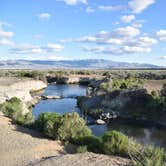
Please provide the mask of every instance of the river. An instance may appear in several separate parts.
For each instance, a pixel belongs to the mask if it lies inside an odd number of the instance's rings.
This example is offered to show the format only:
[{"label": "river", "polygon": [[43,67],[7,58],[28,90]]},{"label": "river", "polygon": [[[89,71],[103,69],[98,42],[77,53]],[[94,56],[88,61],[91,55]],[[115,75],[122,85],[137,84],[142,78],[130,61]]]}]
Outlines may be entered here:
[{"label": "river", "polygon": [[[36,118],[40,113],[45,112],[56,112],[62,114],[66,113],[67,112],[73,112],[73,111],[77,112],[81,114],[80,110],[77,106],[77,101],[76,96],[85,96],[86,94],[86,86],[74,85],[66,85],[58,84],[52,85],[50,84],[40,95],[56,96],[60,96],[64,98],[63,99],[59,99],[41,100],[33,109],[33,114]],[[165,129],[162,129],[150,126],[147,126],[129,122],[130,121],[123,121],[113,120],[108,126],[107,124],[103,125],[90,125],[89,127],[91,128],[94,135],[99,136],[103,135],[105,131],[112,130],[116,130],[121,132],[133,138],[142,144],[149,144],[164,147],[166,150],[166,133]]]}]

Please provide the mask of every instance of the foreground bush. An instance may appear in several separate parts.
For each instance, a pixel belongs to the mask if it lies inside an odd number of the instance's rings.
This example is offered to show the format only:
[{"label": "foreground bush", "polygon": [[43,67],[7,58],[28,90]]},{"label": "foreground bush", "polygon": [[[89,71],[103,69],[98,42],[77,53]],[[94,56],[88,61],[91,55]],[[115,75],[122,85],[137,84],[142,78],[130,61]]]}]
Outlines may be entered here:
[{"label": "foreground bush", "polygon": [[133,153],[132,151],[130,157],[131,159],[131,165],[134,166],[166,166],[166,155],[163,149],[161,148],[157,148],[152,146],[148,146],[144,148],[143,147],[140,149],[136,149]]},{"label": "foreground bush", "polygon": [[86,126],[86,122],[75,112],[71,113],[67,113],[63,115],[62,115],[55,113],[48,112],[46,113],[42,113],[40,114],[35,122],[35,128],[40,131],[41,131],[46,135],[52,138],[57,139],[64,141],[70,141],[74,139],[86,136],[91,135],[91,130]]},{"label": "foreground bush", "polygon": [[45,112],[47,113],[43,113],[39,114],[39,115],[36,121],[35,122],[35,128],[40,131],[44,133],[46,135],[52,138],[56,139],[57,137],[57,131],[61,124],[61,122],[62,116],[57,113]]},{"label": "foreground bush", "polygon": [[3,112],[5,116],[12,118],[13,118],[14,114],[18,113],[16,112],[21,112],[22,109],[21,100],[15,97],[12,98],[8,101],[4,102],[6,103],[1,104],[1,107],[0,108],[2,112]]},{"label": "foreground bush", "polygon": [[58,130],[58,139],[65,141],[68,141],[79,138],[91,135],[91,131],[86,124],[85,120],[78,115],[78,113],[74,112],[72,113],[64,114],[62,118],[61,125]]},{"label": "foreground bush", "polygon": [[73,143],[77,145],[78,146],[87,146],[87,150],[91,152],[98,153],[103,153],[102,148],[103,144],[102,146],[102,141],[100,137],[97,137],[92,135],[90,136],[83,137],[81,138],[75,139]]},{"label": "foreground bush", "polygon": [[4,102],[6,103],[1,104],[0,109],[4,114],[6,116],[12,119],[13,121],[13,122],[17,123],[21,125],[32,125],[34,121],[34,119],[32,113],[33,112],[29,112],[25,114],[23,114],[23,110],[22,110],[23,108],[21,100],[15,97],[12,98],[8,101]]},{"label": "foreground bush", "polygon": [[76,153],[83,153],[87,152],[87,146],[78,146],[76,150]]},{"label": "foreground bush", "polygon": [[33,118],[32,112],[29,112],[25,114],[22,114],[21,112],[17,112],[13,115],[12,119],[14,122],[20,125],[29,126],[33,125],[34,121],[34,116]]},{"label": "foreground bush", "polygon": [[116,131],[108,131],[110,132],[106,132],[102,138],[102,144],[103,152],[106,154],[113,155],[128,156],[128,149],[130,142],[128,138],[128,137],[121,133]]}]

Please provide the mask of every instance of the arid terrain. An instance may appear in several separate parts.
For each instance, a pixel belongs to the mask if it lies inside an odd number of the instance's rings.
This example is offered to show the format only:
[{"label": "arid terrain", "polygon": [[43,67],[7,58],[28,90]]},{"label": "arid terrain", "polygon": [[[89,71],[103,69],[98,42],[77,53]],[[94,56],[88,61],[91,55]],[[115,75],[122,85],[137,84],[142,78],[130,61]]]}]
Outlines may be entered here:
[{"label": "arid terrain", "polygon": [[0,113],[0,138],[1,142],[0,151],[0,165],[3,166],[33,166],[31,165],[38,166],[70,166],[68,165],[77,166],[126,166],[129,160],[120,157],[101,155],[92,153],[78,154],[70,155],[72,154],[66,154],[63,147],[59,141],[54,141],[46,138],[41,134],[36,131],[31,130],[17,125],[12,124],[10,119],[5,117]]},{"label": "arid terrain", "polygon": [[0,117],[0,138],[1,142],[0,151],[0,165],[3,166],[24,166],[36,160],[39,160],[46,157],[51,156],[56,156],[61,154],[64,153],[63,148],[63,146],[58,141],[54,141],[44,138],[41,134],[37,132],[11,123],[10,119],[5,117],[1,114]]}]

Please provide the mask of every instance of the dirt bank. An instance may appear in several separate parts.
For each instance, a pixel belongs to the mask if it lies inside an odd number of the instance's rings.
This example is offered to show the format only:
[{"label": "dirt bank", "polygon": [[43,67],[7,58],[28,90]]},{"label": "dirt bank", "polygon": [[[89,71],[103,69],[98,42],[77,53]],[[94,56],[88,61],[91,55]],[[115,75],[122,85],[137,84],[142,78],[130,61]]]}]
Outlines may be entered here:
[{"label": "dirt bank", "polygon": [[24,166],[29,164],[37,160],[41,160],[43,158],[50,156],[56,156],[61,154],[64,153],[63,148],[63,146],[57,141],[52,141],[42,137],[44,136],[35,131],[19,126],[11,124],[11,120],[5,117],[0,113],[0,165],[3,166]]},{"label": "dirt bank", "polygon": [[32,165],[33,166],[127,166],[129,163],[129,161],[130,160],[119,157],[103,155],[96,154],[87,152],[87,153],[82,154],[68,155],[64,155],[60,157],[52,157],[41,161],[37,163]]}]

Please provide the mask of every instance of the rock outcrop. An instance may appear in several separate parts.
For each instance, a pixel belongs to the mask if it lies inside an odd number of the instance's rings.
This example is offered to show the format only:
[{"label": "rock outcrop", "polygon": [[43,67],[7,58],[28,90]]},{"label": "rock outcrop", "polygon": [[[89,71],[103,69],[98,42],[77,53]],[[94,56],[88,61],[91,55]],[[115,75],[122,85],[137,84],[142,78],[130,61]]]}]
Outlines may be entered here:
[{"label": "rock outcrop", "polygon": [[94,82],[99,79],[101,80],[103,77],[104,76],[92,75],[76,75],[78,74],[74,75],[74,74],[72,75],[65,75],[57,76],[51,75],[47,76],[47,80],[49,83],[56,82],[58,84],[78,84],[87,85],[94,81]]},{"label": "rock outcrop", "polygon": [[[85,111],[86,109],[87,114],[94,116],[98,115],[97,118],[98,118],[103,114],[101,113],[105,113],[109,112],[112,118],[113,119],[119,117],[124,117],[129,118],[136,115],[138,113],[140,113],[140,111],[144,111],[144,108],[146,104],[151,99],[149,95],[146,90],[146,89],[141,88],[139,89],[131,89],[120,91],[122,90],[118,90],[104,94],[100,95],[96,95],[84,97],[79,97],[78,100],[78,106],[82,109],[80,110]],[[99,113],[100,111],[100,115]]]},{"label": "rock outcrop", "polygon": [[28,79],[9,78],[0,78],[0,103],[2,103],[6,101],[7,100],[11,99],[12,97],[16,97],[20,99],[25,103],[29,102],[33,102],[33,99],[30,93],[30,92],[37,91],[38,91],[47,87],[46,83],[42,82],[44,81]]}]

